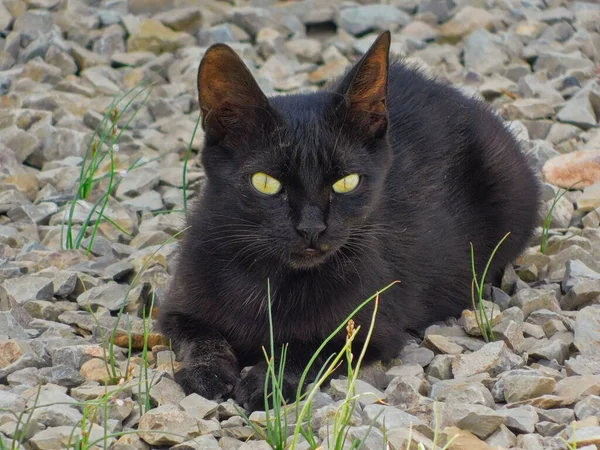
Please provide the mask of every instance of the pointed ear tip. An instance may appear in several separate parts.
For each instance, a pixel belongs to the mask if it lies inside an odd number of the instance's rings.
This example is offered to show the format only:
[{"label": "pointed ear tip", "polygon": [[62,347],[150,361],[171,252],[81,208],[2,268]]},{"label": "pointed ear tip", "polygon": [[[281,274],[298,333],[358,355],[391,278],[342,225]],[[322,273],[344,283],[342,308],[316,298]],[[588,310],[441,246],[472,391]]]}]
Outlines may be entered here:
[{"label": "pointed ear tip", "polygon": [[379,44],[383,45],[384,47],[389,48],[391,44],[391,33],[389,30],[385,30],[387,31],[382,32],[378,38],[377,40]]},{"label": "pointed ear tip", "polygon": [[210,58],[215,57],[233,54],[236,54],[234,50],[229,46],[223,43],[217,43],[210,46],[206,51],[202,59]]}]

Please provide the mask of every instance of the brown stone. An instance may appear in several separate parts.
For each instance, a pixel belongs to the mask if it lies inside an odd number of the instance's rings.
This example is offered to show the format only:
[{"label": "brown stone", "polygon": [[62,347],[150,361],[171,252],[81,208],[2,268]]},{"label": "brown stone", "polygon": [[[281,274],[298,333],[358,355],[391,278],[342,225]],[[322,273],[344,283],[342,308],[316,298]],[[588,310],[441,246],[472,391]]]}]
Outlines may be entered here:
[{"label": "brown stone", "polygon": [[89,380],[95,381],[101,383],[106,383],[110,381],[111,377],[109,366],[107,364],[104,360],[98,358],[94,358],[84,363],[80,369],[80,374]]},{"label": "brown stone", "polygon": [[589,186],[600,181],[600,149],[596,150],[578,151],[559,155],[549,159],[544,165],[542,172],[546,182],[565,188],[580,188]]},{"label": "brown stone", "polygon": [[21,347],[16,341],[12,340],[5,340],[0,342],[0,368],[4,368],[17,361],[24,353]]}]

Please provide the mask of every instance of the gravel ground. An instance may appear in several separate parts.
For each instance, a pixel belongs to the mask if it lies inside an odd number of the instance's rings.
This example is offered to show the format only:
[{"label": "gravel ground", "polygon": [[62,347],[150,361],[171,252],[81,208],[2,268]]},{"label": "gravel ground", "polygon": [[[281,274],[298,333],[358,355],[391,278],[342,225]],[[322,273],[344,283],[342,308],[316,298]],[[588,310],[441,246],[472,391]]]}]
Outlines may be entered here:
[{"label": "gravel ground", "polygon": [[[341,73],[367,49],[382,28],[393,31],[392,50],[423,69],[494,105],[534,160],[545,183],[537,237],[515,266],[507,269],[501,288],[486,287],[486,306],[496,341],[486,344],[470,310],[454,323],[429,327],[423,342],[411,342],[402,352],[398,366],[367,369],[357,391],[377,394],[360,398],[347,435],[362,437],[376,420],[364,448],[382,448],[384,424],[389,449],[405,449],[412,425],[412,448],[433,449],[435,428],[440,442],[459,434],[449,449],[600,449],[600,26],[600,5],[597,1],[535,0],[391,0],[387,2],[322,0],[275,1],[151,0],[0,0],[0,437],[8,448],[63,449],[77,437],[92,442],[110,432],[106,439],[77,448],[144,449],[268,449],[268,443],[257,438],[231,402],[216,403],[196,395],[186,396],[170,376],[178,363],[146,317],[151,302],[159,306],[168,284],[177,243],[169,239],[183,227],[184,194],[192,201],[204,173],[194,159],[202,144],[201,130],[193,141],[185,188],[182,175],[185,157],[198,115],[195,81],[198,63],[209,44],[226,41],[243,57],[267,93],[309,91]],[[97,181],[71,211],[74,232],[90,227],[76,249],[62,249],[67,237],[63,225],[79,188],[81,168],[90,166],[89,143],[107,113],[118,125],[108,134],[120,137],[116,146],[96,144]],[[323,440],[347,389],[346,380],[335,380],[316,398],[311,426]],[[132,89],[139,94],[128,107],[122,100],[111,114],[114,95]],[[540,248],[543,223],[548,214],[551,219],[545,253]],[[97,201],[107,200],[102,219],[90,212]],[[155,84],[148,96],[138,86],[147,81]],[[116,347],[105,348],[112,333]],[[259,422],[264,413],[256,412],[250,417]],[[88,235],[98,222],[95,241]],[[559,188],[575,188],[561,196]],[[116,321],[120,309],[129,314]]]}]

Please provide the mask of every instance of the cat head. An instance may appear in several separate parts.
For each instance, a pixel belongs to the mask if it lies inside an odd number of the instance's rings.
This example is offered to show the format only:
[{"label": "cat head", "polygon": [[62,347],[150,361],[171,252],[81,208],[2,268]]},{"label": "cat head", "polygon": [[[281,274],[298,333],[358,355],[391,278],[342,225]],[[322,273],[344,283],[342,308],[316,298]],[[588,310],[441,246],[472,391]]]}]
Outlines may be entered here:
[{"label": "cat head", "polygon": [[203,198],[205,210],[199,214],[210,215],[219,237],[214,240],[221,254],[251,261],[268,257],[295,269],[309,269],[320,265],[341,249],[361,246],[360,236],[382,196],[383,183],[392,159],[388,133],[387,89],[388,81],[390,34],[386,32],[379,36],[370,49],[332,90],[316,93],[281,96],[267,98],[248,69],[232,49],[223,44],[216,44],[207,50],[198,70],[199,101],[205,138],[202,161],[207,177]]}]

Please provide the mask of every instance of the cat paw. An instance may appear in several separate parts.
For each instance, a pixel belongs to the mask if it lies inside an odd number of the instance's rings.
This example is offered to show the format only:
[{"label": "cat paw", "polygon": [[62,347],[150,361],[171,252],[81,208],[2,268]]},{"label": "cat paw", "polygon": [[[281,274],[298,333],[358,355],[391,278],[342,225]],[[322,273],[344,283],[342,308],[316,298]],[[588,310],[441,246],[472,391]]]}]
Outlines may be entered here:
[{"label": "cat paw", "polygon": [[[264,397],[265,379],[267,375],[266,369],[266,365],[260,364],[251,369],[244,378],[239,381],[234,390],[233,396],[239,404],[249,411],[265,410],[265,399]],[[284,375],[282,390],[282,394],[285,401],[288,402],[295,398],[295,395],[298,384],[295,377]],[[273,406],[271,396],[268,401],[270,409]],[[272,389],[272,383],[269,383],[269,389]]]},{"label": "cat paw", "polygon": [[225,360],[220,364],[196,364],[189,367],[185,367],[175,374],[175,380],[183,389],[186,394],[196,393],[205,398],[212,400],[222,398],[232,392],[234,388],[239,382],[239,371]]}]

